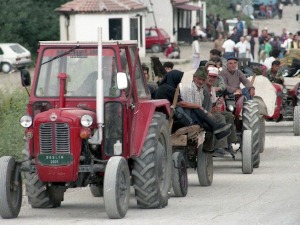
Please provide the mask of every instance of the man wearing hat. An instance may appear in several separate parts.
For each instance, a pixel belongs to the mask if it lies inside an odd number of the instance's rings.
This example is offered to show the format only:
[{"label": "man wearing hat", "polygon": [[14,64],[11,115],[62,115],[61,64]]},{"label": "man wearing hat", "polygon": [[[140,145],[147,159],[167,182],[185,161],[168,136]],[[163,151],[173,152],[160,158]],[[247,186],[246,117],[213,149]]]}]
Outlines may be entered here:
[{"label": "man wearing hat", "polygon": [[[181,96],[182,100],[193,104],[197,104],[202,110],[210,112],[211,111],[212,103],[211,104],[210,94],[207,88],[203,88],[207,78],[207,71],[205,67],[204,66],[200,66],[195,72],[193,76],[193,80],[190,86],[185,86],[180,89]],[[209,151],[215,149],[215,143],[226,138],[220,138],[216,140],[214,136],[211,132],[206,132],[205,139],[203,146],[204,149]],[[224,116],[220,115],[216,116],[213,116],[219,124],[226,124],[226,121]],[[230,135],[231,131],[231,126],[228,126],[230,131],[226,136]],[[227,141],[226,143],[220,142],[226,145],[220,147],[227,147]]]},{"label": "man wearing hat", "polygon": [[[231,57],[227,59],[227,68],[221,71],[220,74],[224,80],[226,86],[225,95],[232,94],[241,94],[245,95],[247,99],[251,99],[255,94],[255,89],[251,82],[248,80],[243,72],[237,68],[238,59],[235,57]],[[242,91],[240,88],[240,84],[242,83],[245,87]]]}]

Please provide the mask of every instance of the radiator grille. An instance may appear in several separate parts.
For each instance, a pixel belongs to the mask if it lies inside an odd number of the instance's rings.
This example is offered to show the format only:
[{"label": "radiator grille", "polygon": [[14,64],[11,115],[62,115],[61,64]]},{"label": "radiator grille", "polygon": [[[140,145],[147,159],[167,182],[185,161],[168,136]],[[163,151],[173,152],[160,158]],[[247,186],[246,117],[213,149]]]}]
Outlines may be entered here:
[{"label": "radiator grille", "polygon": [[42,123],[39,130],[40,134],[40,153],[43,154],[50,154],[59,153],[57,154],[66,153],[70,153],[70,134],[69,125],[66,123]]}]

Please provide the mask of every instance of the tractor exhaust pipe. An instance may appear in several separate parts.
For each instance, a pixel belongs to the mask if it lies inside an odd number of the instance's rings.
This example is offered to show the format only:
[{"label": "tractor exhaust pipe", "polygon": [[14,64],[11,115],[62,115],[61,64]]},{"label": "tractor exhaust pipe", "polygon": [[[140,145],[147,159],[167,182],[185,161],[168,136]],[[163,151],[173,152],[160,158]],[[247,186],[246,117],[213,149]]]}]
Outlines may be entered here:
[{"label": "tractor exhaust pipe", "polygon": [[98,29],[98,75],[97,84],[96,105],[96,112],[98,128],[96,132],[94,134],[88,141],[90,144],[94,144],[99,145],[102,143],[103,130],[104,124],[104,96],[103,87],[102,66],[102,29],[100,26]]}]

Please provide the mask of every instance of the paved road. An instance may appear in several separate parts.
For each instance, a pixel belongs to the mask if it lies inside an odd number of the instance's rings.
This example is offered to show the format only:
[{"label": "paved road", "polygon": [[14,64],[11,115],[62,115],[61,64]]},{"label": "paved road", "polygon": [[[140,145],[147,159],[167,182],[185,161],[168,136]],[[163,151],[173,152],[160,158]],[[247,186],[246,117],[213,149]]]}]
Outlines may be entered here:
[{"label": "paved road", "polygon": [[255,225],[259,224],[266,225],[293,225],[300,224],[300,148],[300,138],[294,136],[290,133],[284,134],[267,134],[265,151],[261,156],[260,168],[254,170],[253,174],[248,175],[242,174],[240,160],[233,161],[229,159],[214,159],[214,179],[211,187],[199,187],[197,175],[193,170],[189,170],[189,192],[185,198],[179,198],[171,197],[168,206],[163,209],[147,210],[137,208],[135,200],[132,195],[130,207],[125,218],[121,220],[109,220],[106,215],[102,198],[93,198],[88,189],[73,189],[66,191],[65,200],[60,208],[54,209],[33,209],[25,203],[21,209],[18,219],[6,220],[0,219],[0,225],[18,224],[27,225],[45,225],[62,224],[69,225],[117,224],[124,225],[143,224],[148,225],[157,224],[190,225],[194,224],[209,225]]}]

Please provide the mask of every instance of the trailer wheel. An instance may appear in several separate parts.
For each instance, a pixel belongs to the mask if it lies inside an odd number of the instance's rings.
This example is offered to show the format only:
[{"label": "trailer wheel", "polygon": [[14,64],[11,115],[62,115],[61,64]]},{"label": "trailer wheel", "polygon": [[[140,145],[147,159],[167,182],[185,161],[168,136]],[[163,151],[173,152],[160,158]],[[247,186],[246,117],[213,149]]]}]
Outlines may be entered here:
[{"label": "trailer wheel", "polygon": [[253,161],[252,150],[253,142],[252,138],[253,138],[251,130],[245,130],[243,131],[242,142],[242,172],[245,174],[251,174],[253,171]]},{"label": "trailer wheel", "polygon": [[212,153],[203,150],[203,145],[199,145],[201,146],[198,148],[197,163],[197,167],[198,179],[201,186],[209,186],[212,184],[213,178],[213,162]]},{"label": "trailer wheel", "polygon": [[127,161],[122,157],[118,156],[114,156],[109,159],[105,170],[104,183],[104,201],[105,209],[107,214],[110,219],[118,219],[123,218],[126,214],[129,206],[130,192],[130,174]]},{"label": "trailer wheel", "polygon": [[168,204],[169,192],[171,186],[172,166],[172,153],[170,143],[170,134],[167,120],[165,114],[157,112],[153,116],[151,123],[149,127],[141,153],[138,157],[134,157],[132,176],[133,176],[133,185],[135,189],[135,194],[138,206],[142,208],[163,208]]},{"label": "trailer wheel", "polygon": [[254,168],[258,168],[260,163],[260,158],[259,151],[260,153],[259,145],[260,125],[260,120],[259,107],[258,103],[253,101],[254,100],[249,100],[245,102],[244,101],[243,110],[243,130],[251,130],[252,132],[253,137],[252,138],[253,144],[252,148],[253,148],[252,152],[253,156],[253,166]]},{"label": "trailer wheel", "polygon": [[300,134],[300,105],[298,105],[294,107],[294,116],[293,127],[293,131],[295,136],[299,136]]},{"label": "trailer wheel", "polygon": [[188,181],[187,166],[185,158],[183,153],[179,151],[178,151],[174,153],[173,152],[172,159],[173,157],[173,162],[172,181],[172,185],[174,193],[176,197],[184,197],[187,195],[188,189]]},{"label": "trailer wheel", "polygon": [[22,202],[22,183],[21,174],[17,164],[14,157],[8,156],[4,156],[0,158],[0,214],[2,218],[7,219],[12,218],[16,218],[19,214]]}]

